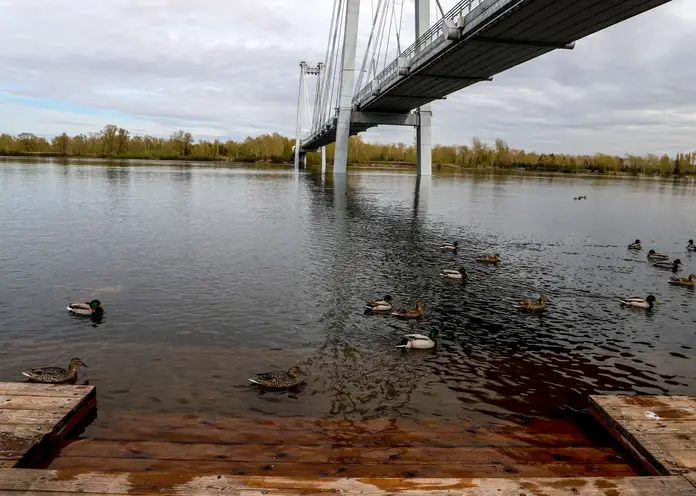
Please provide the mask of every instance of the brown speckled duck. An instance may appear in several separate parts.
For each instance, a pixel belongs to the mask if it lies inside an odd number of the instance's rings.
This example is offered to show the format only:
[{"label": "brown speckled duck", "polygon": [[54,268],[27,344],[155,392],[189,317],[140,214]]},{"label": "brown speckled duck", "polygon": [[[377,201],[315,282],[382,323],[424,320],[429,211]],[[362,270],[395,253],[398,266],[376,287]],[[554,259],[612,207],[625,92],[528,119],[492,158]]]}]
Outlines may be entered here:
[{"label": "brown speckled duck", "polygon": [[293,366],[286,372],[273,372],[257,374],[254,378],[250,378],[249,381],[260,386],[268,388],[288,388],[296,386],[300,384],[300,375],[302,372],[297,366]]},{"label": "brown speckled duck", "polygon": [[23,375],[30,378],[33,382],[56,384],[73,381],[77,380],[77,367],[81,366],[86,367],[88,366],[78,358],[74,358],[70,360],[67,370],[59,367],[48,367],[29,369],[22,372]]}]

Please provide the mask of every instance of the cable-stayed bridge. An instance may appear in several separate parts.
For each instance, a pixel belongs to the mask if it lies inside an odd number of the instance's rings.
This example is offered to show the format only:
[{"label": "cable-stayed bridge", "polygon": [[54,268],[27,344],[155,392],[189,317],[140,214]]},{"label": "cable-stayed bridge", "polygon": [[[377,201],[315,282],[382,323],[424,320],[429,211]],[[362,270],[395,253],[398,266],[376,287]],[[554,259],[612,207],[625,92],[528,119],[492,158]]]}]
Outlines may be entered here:
[{"label": "cable-stayed bridge", "polygon": [[[492,81],[493,76],[554,50],[572,49],[577,40],[664,4],[670,0],[462,0],[447,12],[443,9],[440,0],[436,0],[437,21],[431,25],[430,0],[415,0],[415,43],[407,47],[401,47],[404,5],[407,0],[371,0],[372,27],[360,68],[356,67],[358,32],[361,0],[335,0],[325,61],[312,68],[301,62],[300,91],[298,105],[295,167],[299,168],[305,153],[322,149],[322,166],[325,171],[324,146],[336,142],[333,174],[345,174],[349,137],[379,125],[415,126],[419,175],[430,175],[432,171],[431,111],[430,103],[479,82]],[[310,98],[306,78],[309,74],[318,76],[314,98]],[[396,39],[395,52],[388,58],[392,33]]]}]

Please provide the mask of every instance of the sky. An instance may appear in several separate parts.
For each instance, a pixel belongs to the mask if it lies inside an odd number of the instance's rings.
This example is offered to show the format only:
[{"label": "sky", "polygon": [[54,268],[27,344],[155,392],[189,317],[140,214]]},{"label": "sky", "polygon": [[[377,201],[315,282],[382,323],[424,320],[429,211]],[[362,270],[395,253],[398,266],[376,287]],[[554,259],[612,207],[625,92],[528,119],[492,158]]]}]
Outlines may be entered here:
[{"label": "sky", "polygon": [[[94,132],[111,123],[136,133],[167,136],[177,129],[189,130],[196,139],[238,139],[270,132],[295,135],[300,60],[316,63],[324,60],[333,6],[329,0],[43,0],[0,0],[0,133],[30,132],[49,138],[64,131],[71,135]],[[448,145],[469,143],[474,136],[490,143],[501,137],[512,147],[541,152],[639,154],[696,151],[696,0],[673,0],[667,4],[578,41],[574,50],[557,50],[494,77],[494,81],[474,85],[433,104],[433,143]],[[413,128],[382,126],[361,134],[365,141],[413,143]],[[358,57],[360,64],[370,30],[372,10],[379,0],[362,0]],[[413,0],[404,0],[401,45],[413,43]],[[458,0],[440,0],[446,11]],[[394,29],[388,39],[395,51]]]}]

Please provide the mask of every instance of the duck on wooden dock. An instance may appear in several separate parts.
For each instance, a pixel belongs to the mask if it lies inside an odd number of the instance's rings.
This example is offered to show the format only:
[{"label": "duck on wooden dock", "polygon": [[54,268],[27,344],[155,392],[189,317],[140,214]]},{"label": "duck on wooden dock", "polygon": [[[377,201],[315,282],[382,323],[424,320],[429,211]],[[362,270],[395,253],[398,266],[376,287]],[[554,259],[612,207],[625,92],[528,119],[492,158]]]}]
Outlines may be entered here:
[{"label": "duck on wooden dock", "polygon": [[436,339],[439,333],[440,332],[436,329],[430,332],[428,336],[421,334],[408,334],[403,337],[397,348],[410,349],[431,349],[436,346]]},{"label": "duck on wooden dock", "polygon": [[256,374],[255,378],[250,378],[248,381],[266,388],[273,388],[278,389],[295,387],[300,384],[300,374],[303,373],[298,366],[293,366],[286,372],[272,372]]},{"label": "duck on wooden dock", "polygon": [[628,247],[629,250],[642,250],[642,248],[641,241],[638,239],[636,239],[634,243],[630,244]]},{"label": "duck on wooden dock", "polygon": [[648,297],[644,299],[639,297],[632,297],[619,299],[622,306],[633,307],[638,308],[649,309],[653,309],[656,299],[653,295],[649,295]]},{"label": "duck on wooden dock", "polygon": [[668,255],[656,252],[654,249],[651,249],[648,254],[647,256],[648,260],[661,261],[665,261],[669,259]]},{"label": "duck on wooden dock", "polygon": [[366,302],[366,310],[373,312],[379,312],[392,310],[393,307],[391,302],[393,298],[387,294],[382,300],[378,300],[370,301]]},{"label": "duck on wooden dock", "polygon": [[696,287],[696,274],[692,274],[687,278],[683,278],[673,277],[669,280],[669,284],[688,287]]},{"label": "duck on wooden dock", "polygon": [[67,310],[76,315],[84,316],[97,317],[101,317],[104,312],[104,306],[98,299],[94,299],[89,302],[81,302],[71,303],[67,306]]},{"label": "duck on wooden dock", "polygon": [[444,269],[440,272],[440,276],[446,278],[462,280],[465,283],[468,279],[468,275],[466,269],[462,266],[459,270],[448,269]]},{"label": "duck on wooden dock", "polygon": [[416,309],[404,309],[395,311],[391,313],[391,315],[400,318],[408,319],[419,318],[423,317],[424,313],[424,302],[419,300],[416,304]]},{"label": "duck on wooden dock", "polygon": [[548,302],[548,298],[544,295],[540,295],[540,298],[537,300],[527,300],[521,301],[515,305],[517,309],[528,311],[541,311],[545,310]]},{"label": "duck on wooden dock", "polygon": [[72,358],[69,362],[67,370],[60,367],[45,367],[29,369],[22,372],[23,375],[36,382],[43,383],[57,384],[77,380],[77,367],[81,366],[86,367],[88,366],[79,358]]}]

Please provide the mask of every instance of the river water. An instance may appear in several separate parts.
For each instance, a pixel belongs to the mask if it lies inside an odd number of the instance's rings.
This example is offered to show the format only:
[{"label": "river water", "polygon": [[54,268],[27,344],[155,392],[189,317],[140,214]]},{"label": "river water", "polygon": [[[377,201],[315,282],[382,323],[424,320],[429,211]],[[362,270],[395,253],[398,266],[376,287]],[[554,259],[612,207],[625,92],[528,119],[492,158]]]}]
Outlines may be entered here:
[{"label": "river water", "polygon": [[[651,267],[644,257],[650,247],[684,261],[683,278],[696,270],[696,254],[687,254],[685,241],[696,236],[696,186],[693,181],[486,174],[443,174],[419,181],[413,173],[389,169],[354,172],[342,179],[276,168],[146,163],[0,162],[0,381],[21,381],[23,368],[66,364],[71,357],[80,357],[90,368],[81,369],[79,382],[97,385],[100,411],[180,412],[221,415],[304,415],[364,419],[384,417],[431,416],[475,422],[561,416],[585,408],[589,393],[696,394],[696,296],[692,290],[666,284],[671,274]],[[305,387],[290,393],[262,393],[248,386],[248,377],[257,372],[286,369],[297,364],[307,373]],[[417,323],[363,314],[364,301],[391,294],[398,308],[425,301],[425,318]],[[404,352],[396,348],[402,334],[440,330],[438,348],[429,352]],[[97,325],[67,314],[66,303],[94,299],[104,302],[107,317]],[[624,309],[616,302],[619,296],[646,296],[652,292],[661,303],[652,312]],[[512,303],[537,296],[541,292],[550,298],[549,310],[542,316],[518,313]],[[442,281],[438,270],[463,266],[470,272],[468,285]],[[476,255],[497,251],[503,260],[499,267],[477,265]],[[458,255],[439,251],[440,243],[457,239],[461,245]],[[636,254],[625,247],[639,237],[645,250]]]}]

